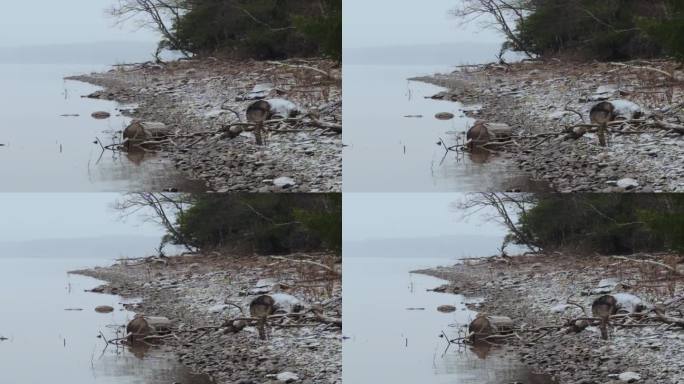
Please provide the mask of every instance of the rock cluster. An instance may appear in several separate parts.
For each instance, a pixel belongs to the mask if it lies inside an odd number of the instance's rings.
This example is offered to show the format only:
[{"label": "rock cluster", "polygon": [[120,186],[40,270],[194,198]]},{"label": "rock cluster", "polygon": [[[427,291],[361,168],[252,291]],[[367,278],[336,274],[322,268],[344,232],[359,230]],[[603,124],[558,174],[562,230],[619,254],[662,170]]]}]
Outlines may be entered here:
[{"label": "rock cluster", "polygon": [[[563,129],[583,122],[589,123],[589,110],[599,101],[610,100],[618,104],[620,110],[629,110],[631,116],[655,119],[680,126],[684,116],[681,106],[684,94],[682,85],[657,72],[629,67],[616,67],[608,63],[531,63],[525,62],[506,66],[492,65],[473,67],[448,74],[418,79],[446,87],[458,84],[454,91],[444,93],[454,96],[449,98],[468,104],[481,104],[483,108],[466,111],[466,115],[481,120],[506,123],[514,127],[516,134],[531,137],[538,134],[557,133],[544,140],[520,140],[517,146],[508,147],[519,167],[536,179],[546,181],[554,190],[562,192],[680,192],[684,191],[684,135],[675,131],[653,128],[640,133],[620,134],[622,127],[616,127],[609,137],[607,148],[600,147],[596,135],[592,133],[586,134],[576,140],[563,140]],[[656,64],[659,69],[672,71],[677,64],[665,61]],[[630,183],[619,182],[630,178]]]},{"label": "rock cluster", "polygon": [[[342,163],[342,139],[340,133],[330,129],[286,125],[269,125],[270,132],[265,136],[265,146],[256,146],[253,132],[245,131],[233,136],[221,129],[239,121],[246,122],[245,109],[252,101],[245,97],[245,92],[258,84],[273,83],[272,93],[277,97],[290,99],[305,111],[313,113],[321,122],[341,124],[341,93],[340,70],[335,63],[320,60],[313,64],[329,71],[330,76],[298,66],[276,65],[263,62],[227,62],[206,60],[176,62],[157,67],[138,65],[125,66],[112,71],[68,78],[94,84],[106,88],[87,97],[115,100],[123,104],[120,111],[142,121],[157,121],[166,124],[175,135],[170,143],[162,146],[163,155],[191,178],[205,181],[210,190],[221,192],[236,191],[263,192],[337,192],[341,190]],[[294,182],[274,183],[285,178]]]},{"label": "rock cluster", "polygon": [[[671,297],[684,297],[684,290],[680,287],[669,293],[666,287],[668,283],[659,275],[659,287],[639,283],[643,281],[655,281],[652,272],[646,272],[636,264],[625,263],[616,268],[615,259],[607,257],[583,258],[564,256],[519,256],[506,260],[491,258],[484,262],[469,263],[437,268],[420,272],[459,283],[463,288],[461,292],[467,296],[484,297],[484,301],[477,301],[469,307],[474,310],[493,315],[511,316],[518,328],[531,329],[565,324],[567,320],[585,316],[579,307],[585,308],[589,314],[592,301],[598,296],[607,292],[619,296],[621,291],[628,291],[649,303],[672,302]],[[561,329],[521,335],[523,341],[512,341],[511,347],[527,365],[536,371],[553,375],[559,383],[622,383],[627,382],[657,384],[668,383],[684,383],[684,361],[680,358],[684,352],[684,338],[681,334],[681,328],[657,322],[647,326],[620,327],[610,326],[610,340],[602,341],[599,327],[591,326],[579,333],[568,333]],[[675,302],[669,309],[677,308]]]},{"label": "rock cluster", "polygon": [[[215,254],[193,256],[171,257],[166,265],[143,262],[138,262],[75,272],[108,281],[108,285],[117,287],[116,292],[125,297],[140,297],[142,302],[126,305],[128,309],[147,316],[164,316],[171,320],[175,337],[165,338],[165,346],[178,356],[181,361],[195,371],[208,374],[218,383],[327,383],[334,384],[341,383],[342,361],[341,330],[339,326],[322,322],[308,321],[305,326],[288,326],[288,319],[282,328],[272,323],[268,328],[269,339],[260,341],[255,326],[234,327],[235,319],[249,316],[249,303],[260,291],[288,289],[290,294],[323,311],[327,316],[341,318],[341,279],[337,276],[330,277],[330,272],[314,265],[304,267],[300,264],[275,261],[267,257],[242,258]],[[322,262],[336,256],[318,255]],[[101,292],[112,292],[104,287]]]}]

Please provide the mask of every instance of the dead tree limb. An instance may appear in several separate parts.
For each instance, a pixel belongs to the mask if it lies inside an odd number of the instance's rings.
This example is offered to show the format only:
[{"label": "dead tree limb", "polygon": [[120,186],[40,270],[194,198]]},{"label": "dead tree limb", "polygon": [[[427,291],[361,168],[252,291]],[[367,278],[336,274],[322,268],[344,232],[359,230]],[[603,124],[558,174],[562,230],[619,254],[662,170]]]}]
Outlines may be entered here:
[{"label": "dead tree limb", "polygon": [[625,257],[621,256],[612,256],[612,258],[625,261],[642,264],[649,264],[661,267],[670,271],[677,275],[681,274],[679,271],[672,267],[666,264],[657,261],[651,260],[639,260]]},{"label": "dead tree limb", "polygon": [[339,272],[334,270],[334,269],[324,264],[318,262],[307,260],[295,259],[278,256],[269,256],[272,258],[278,260],[296,263],[312,265],[317,266],[326,270],[336,275],[339,275]]}]

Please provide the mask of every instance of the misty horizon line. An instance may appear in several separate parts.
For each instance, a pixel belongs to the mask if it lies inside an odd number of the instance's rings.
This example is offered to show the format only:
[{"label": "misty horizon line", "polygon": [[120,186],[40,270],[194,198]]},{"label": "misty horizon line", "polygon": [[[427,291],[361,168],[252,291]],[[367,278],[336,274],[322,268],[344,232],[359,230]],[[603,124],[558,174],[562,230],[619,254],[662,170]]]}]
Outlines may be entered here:
[{"label": "misty horizon line", "polygon": [[425,47],[433,47],[456,46],[480,46],[485,45],[501,47],[502,42],[488,41],[483,42],[461,41],[457,41],[455,42],[448,42],[428,43],[392,44],[384,44],[363,46],[347,47],[343,47],[343,50],[358,50],[375,49],[402,48]]},{"label": "misty horizon line", "polygon": [[158,40],[156,41],[151,40],[147,41],[137,40],[117,40],[115,39],[111,40],[105,39],[107,40],[101,40],[86,42],[87,41],[75,42],[44,43],[37,43],[14,45],[6,45],[0,44],[0,49],[16,49],[37,48],[48,47],[71,46],[87,46],[91,45],[114,44],[137,45],[141,45],[158,44]]},{"label": "misty horizon line", "polygon": [[130,239],[134,238],[139,239],[161,239],[164,235],[162,234],[158,236],[152,235],[139,235],[133,234],[129,235],[123,234],[116,234],[114,235],[84,236],[76,237],[45,237],[33,239],[13,240],[0,240],[0,245],[6,244],[10,244],[14,245],[19,244],[36,242],[67,241],[92,240],[111,239],[126,238]]},{"label": "misty horizon line", "polygon": [[460,237],[477,238],[477,237],[484,238],[500,238],[500,235],[493,235],[471,234],[444,234],[442,235],[420,236],[416,236],[388,237],[374,237],[362,239],[350,240],[345,240],[345,242],[354,243],[373,241],[403,240],[427,240],[443,238],[456,238]]}]

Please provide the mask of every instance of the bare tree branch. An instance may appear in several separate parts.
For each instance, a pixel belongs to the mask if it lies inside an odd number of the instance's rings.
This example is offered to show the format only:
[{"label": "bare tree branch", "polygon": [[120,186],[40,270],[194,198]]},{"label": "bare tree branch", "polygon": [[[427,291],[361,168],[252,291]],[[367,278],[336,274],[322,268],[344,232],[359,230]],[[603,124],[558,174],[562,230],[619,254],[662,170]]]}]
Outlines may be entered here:
[{"label": "bare tree branch", "polygon": [[179,22],[184,12],[188,10],[185,0],[119,0],[117,4],[109,9],[108,13],[113,17],[117,19],[120,24],[136,18],[142,17],[142,26],[149,27],[159,32],[166,41],[170,44],[170,48],[177,50],[187,57],[189,56],[182,46],[176,35],[167,24],[170,21]]},{"label": "bare tree branch", "polygon": [[156,223],[162,226],[182,245],[191,252],[195,251],[187,242],[177,228],[175,222],[176,217],[182,215],[186,206],[190,203],[190,196],[182,194],[173,194],[141,192],[126,194],[122,199],[116,202],[114,208],[120,211],[122,218],[146,211],[154,213],[147,216],[148,220]]},{"label": "bare tree branch", "polygon": [[516,22],[518,26],[523,26],[526,15],[530,13],[532,9],[532,2],[525,0],[463,0],[462,4],[458,7],[451,11],[452,15],[462,20],[464,24],[480,19],[493,20],[493,22],[488,23],[484,23],[485,27],[495,29],[502,32],[515,49],[525,53],[528,57],[532,58],[533,56],[515,31],[516,27],[511,25]]},{"label": "bare tree branch", "polygon": [[469,215],[486,210],[493,210],[494,214],[489,219],[505,226],[517,240],[534,252],[538,252],[540,248],[528,234],[521,230],[517,222],[517,218],[526,213],[529,205],[530,207],[535,201],[533,194],[520,194],[484,192],[469,194],[464,202],[457,207],[466,211],[468,216]]}]

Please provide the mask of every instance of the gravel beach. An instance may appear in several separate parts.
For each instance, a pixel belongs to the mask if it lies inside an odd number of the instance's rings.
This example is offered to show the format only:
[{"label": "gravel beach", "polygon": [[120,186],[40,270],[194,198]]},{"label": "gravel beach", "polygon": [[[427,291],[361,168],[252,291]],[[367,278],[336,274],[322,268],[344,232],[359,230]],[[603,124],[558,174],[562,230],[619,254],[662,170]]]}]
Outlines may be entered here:
[{"label": "gravel beach", "polygon": [[[559,61],[548,61],[462,67],[449,74],[441,74],[416,79],[445,87],[450,90],[437,97],[462,102],[467,116],[489,122],[506,123],[513,127],[516,139],[503,149],[512,155],[512,161],[536,179],[548,182],[554,190],[561,192],[684,192],[684,114],[682,108],[684,97],[684,73],[676,62],[668,61],[621,63],[566,63]],[[597,102],[603,101],[626,100],[640,105],[643,114],[635,124],[622,124],[611,126],[607,148],[600,147],[596,134],[591,131],[577,139],[568,139],[564,129],[589,122],[589,111]],[[666,124],[674,129],[653,126],[656,122]]]},{"label": "gravel beach", "polygon": [[102,86],[103,90],[84,96],[121,102],[120,113],[140,120],[160,122],[169,126],[172,133],[161,149],[162,155],[169,157],[176,167],[193,179],[205,182],[209,190],[219,192],[237,191],[254,192],[337,192],[341,190],[342,160],[342,139],[340,131],[301,122],[285,122],[266,125],[268,132],[263,146],[257,146],[252,132],[229,134],[226,128],[231,124],[246,121],[245,112],[248,105],[254,101],[252,90],[266,88],[261,97],[286,99],[295,103],[304,114],[310,113],[324,124],[340,126],[342,117],[341,70],[337,63],[324,60],[290,60],[285,62],[225,61],[209,58],[166,63],[162,65],[149,63],[118,66],[107,72],[75,76],[67,78]]},{"label": "gravel beach", "polygon": [[[681,276],[661,266],[649,262],[643,263],[608,256],[576,257],[570,255],[554,254],[541,256],[534,255],[473,259],[454,266],[447,266],[419,272],[450,281],[455,291],[473,299],[471,309],[491,315],[507,316],[513,319],[520,338],[509,338],[509,344],[522,360],[535,371],[552,375],[561,383],[612,383],[631,382],[659,384],[672,383],[684,383],[684,363],[681,358],[684,351],[684,334],[681,326],[660,322],[652,312],[648,320],[630,319],[610,327],[611,339],[602,341],[598,327],[592,326],[579,333],[566,333],[564,325],[570,320],[584,317],[582,306],[591,317],[591,304],[598,296],[621,292],[636,295],[648,305],[663,303],[667,315],[680,318],[684,295],[681,283]],[[630,259],[660,262],[682,271],[681,257],[673,255],[633,255]]]},{"label": "gravel beach", "polygon": [[341,265],[337,256],[324,254],[301,254],[278,257],[255,256],[249,257],[229,256],[216,252],[210,254],[128,260],[123,260],[115,265],[72,272],[107,281],[106,285],[93,289],[97,292],[121,295],[125,298],[138,298],[134,304],[126,304],[127,309],[148,316],[164,316],[172,321],[172,337],[164,338],[164,348],[170,350],[186,365],[198,373],[206,373],[217,383],[341,383],[342,357],[342,336],[339,324],[317,320],[311,313],[298,317],[287,317],[269,320],[268,330],[270,337],[266,340],[260,340],[256,327],[251,325],[234,334],[229,328],[227,320],[249,316],[249,302],[259,295],[281,293],[293,296],[300,300],[305,309],[314,306],[328,319],[341,319]]}]

